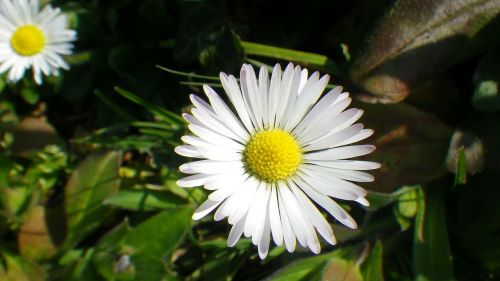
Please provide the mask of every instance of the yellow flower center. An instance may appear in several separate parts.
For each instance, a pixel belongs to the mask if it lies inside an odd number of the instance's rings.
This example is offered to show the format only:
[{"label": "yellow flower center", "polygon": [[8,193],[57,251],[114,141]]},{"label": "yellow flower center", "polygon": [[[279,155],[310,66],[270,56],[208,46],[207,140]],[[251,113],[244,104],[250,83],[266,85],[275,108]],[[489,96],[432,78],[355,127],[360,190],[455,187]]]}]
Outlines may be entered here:
[{"label": "yellow flower center", "polygon": [[295,138],[288,133],[280,130],[266,130],[256,133],[250,140],[246,146],[244,153],[244,160],[246,168],[255,176],[259,179],[268,182],[273,182],[286,179],[295,173],[301,161],[301,150]]},{"label": "yellow flower center", "polygon": [[13,34],[10,40],[11,45],[15,52],[22,56],[30,56],[34,55],[38,53],[42,50],[45,45],[45,37],[42,31],[38,27],[31,25],[25,25],[18,28]]}]

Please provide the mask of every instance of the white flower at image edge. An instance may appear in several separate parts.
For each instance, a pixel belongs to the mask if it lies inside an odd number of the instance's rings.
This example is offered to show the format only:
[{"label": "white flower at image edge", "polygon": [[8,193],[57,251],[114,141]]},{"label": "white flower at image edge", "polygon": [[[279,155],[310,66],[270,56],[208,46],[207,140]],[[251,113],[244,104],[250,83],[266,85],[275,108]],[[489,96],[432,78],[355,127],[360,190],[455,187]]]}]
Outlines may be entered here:
[{"label": "white flower at image edge", "polygon": [[263,259],[267,256],[271,235],[276,245],[284,244],[289,253],[296,249],[296,241],[316,254],[321,251],[317,232],[331,245],[337,243],[330,224],[318,209],[318,205],[345,226],[353,229],[358,226],[351,216],[331,198],[355,201],[365,206],[369,205],[365,190],[352,182],[370,182],[374,180],[373,176],[363,171],[379,168],[380,163],[347,159],[368,154],[376,148],[372,145],[350,145],[373,135],[373,130],[363,128],[362,124],[354,124],[363,114],[363,110],[352,108],[346,110],[351,101],[348,93],[343,93],[341,87],[336,87],[320,98],[329,80],[329,75],[321,76],[316,72],[308,77],[308,71],[290,63],[282,73],[280,65],[275,65],[270,79],[266,67],[261,68],[258,79],[251,65],[243,65],[240,75],[240,86],[234,76],[221,73],[219,78],[232,106],[227,105],[211,87],[203,85],[209,103],[195,95],[189,96],[194,106],[190,114],[182,115],[189,123],[188,129],[194,134],[181,137],[185,144],[175,148],[175,152],[183,156],[202,159],[179,166],[180,171],[191,175],[179,180],[178,185],[184,187],[204,186],[207,190],[213,191],[208,198],[194,213],[193,219],[198,220],[217,208],[214,216],[217,221],[226,218],[232,227],[227,242],[229,246],[234,246],[242,235],[249,237],[258,248],[259,256]]},{"label": "white flower at image edge", "polygon": [[38,84],[42,84],[42,73],[47,76],[52,75],[58,75],[59,68],[66,69],[70,68],[60,55],[71,55],[73,46],[70,42],[76,40],[76,32],[67,28],[67,23],[66,18],[61,12],[59,8],[53,8],[47,4],[40,12],[38,0],[0,0],[0,73],[8,72],[8,80],[15,82],[23,78],[26,70],[32,68],[34,80]]}]

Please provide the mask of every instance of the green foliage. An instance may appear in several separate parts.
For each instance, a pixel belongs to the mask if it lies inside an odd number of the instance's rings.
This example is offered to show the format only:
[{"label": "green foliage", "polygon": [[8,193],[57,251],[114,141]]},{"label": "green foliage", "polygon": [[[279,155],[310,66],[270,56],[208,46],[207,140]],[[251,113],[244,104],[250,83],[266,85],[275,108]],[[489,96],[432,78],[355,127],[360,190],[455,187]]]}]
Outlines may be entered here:
[{"label": "green foliage", "polygon": [[[78,35],[74,53],[63,57],[72,67],[56,76],[45,77],[43,86],[33,83],[30,70],[19,83],[7,82],[7,74],[0,74],[0,281],[91,280],[354,280],[377,281],[424,280],[496,280],[500,278],[500,213],[498,179],[500,169],[499,60],[500,6],[497,0],[462,0],[290,1],[276,10],[268,0],[242,1],[213,0],[193,1],[152,0],[136,1],[128,0],[108,1],[56,0],[39,2],[62,8]],[[172,152],[187,128],[181,114],[190,110],[188,94],[194,93],[204,99],[201,86],[208,83],[224,97],[218,75],[220,70],[238,77],[241,63],[272,68],[277,62],[286,65],[289,61],[333,77],[327,89],[340,85],[352,94],[354,105],[366,111],[361,122],[376,132],[369,142],[378,147],[367,159],[382,163],[382,167],[374,172],[375,182],[367,183],[369,208],[342,202],[359,224],[358,230],[348,230],[330,219],[338,244],[333,247],[322,242],[322,253],[314,256],[300,248],[290,255],[283,247],[271,246],[267,260],[261,261],[251,240],[243,237],[232,249],[227,247],[228,224],[208,218],[192,222],[192,213],[209,195],[203,188],[188,189],[177,186],[182,160]]]},{"label": "green foliage", "polygon": [[122,157],[120,152],[106,152],[108,153],[94,154],[89,156],[74,170],[65,187],[65,198],[64,202],[67,219],[67,232],[66,245],[71,247],[100,224],[105,217],[109,210],[102,203],[104,199],[118,192],[120,184],[120,179],[118,173]]}]

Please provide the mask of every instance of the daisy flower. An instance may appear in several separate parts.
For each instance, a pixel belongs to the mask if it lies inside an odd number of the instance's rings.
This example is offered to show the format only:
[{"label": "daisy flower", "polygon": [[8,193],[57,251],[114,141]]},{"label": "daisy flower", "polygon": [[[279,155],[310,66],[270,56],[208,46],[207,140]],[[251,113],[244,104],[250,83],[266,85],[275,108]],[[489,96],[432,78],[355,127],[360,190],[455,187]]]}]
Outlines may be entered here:
[{"label": "daisy flower", "polygon": [[213,191],[208,198],[194,213],[193,219],[197,220],[217,209],[214,216],[217,221],[226,218],[232,227],[227,242],[229,246],[234,246],[242,235],[251,237],[252,243],[258,247],[259,256],[263,259],[267,256],[271,237],[278,246],[283,244],[290,253],[296,248],[296,242],[317,254],[321,251],[317,233],[333,246],[336,242],[331,226],[319,210],[318,205],[344,225],[354,229],[357,225],[353,218],[332,198],[355,201],[365,206],[369,205],[365,190],[351,181],[369,182],[374,180],[373,176],[363,171],[379,168],[379,163],[347,159],[368,154],[376,148],[372,145],[350,145],[373,135],[373,130],[363,128],[362,124],[354,124],[363,114],[362,110],[353,108],[346,110],[351,101],[348,93],[343,93],[341,87],[336,87],[320,98],[329,80],[329,75],[321,76],[317,71],[308,77],[308,71],[290,63],[282,73],[280,65],[275,65],[270,79],[266,67],[261,68],[258,79],[251,65],[243,65],[240,75],[240,85],[234,76],[221,73],[219,77],[230,102],[229,106],[209,85],[203,87],[209,103],[195,95],[189,96],[194,106],[190,114],[182,115],[189,123],[188,129],[194,134],[181,137],[185,144],[175,148],[176,152],[183,156],[203,159],[181,165],[180,171],[190,175],[177,181],[178,185],[184,187],[204,186],[207,190]]},{"label": "daisy flower", "polygon": [[0,73],[8,71],[8,80],[15,82],[21,79],[27,69],[32,68],[34,80],[38,84],[42,84],[42,73],[46,75],[58,75],[59,68],[68,69],[70,68],[60,55],[70,55],[73,45],[70,43],[76,39],[76,32],[67,28],[66,18],[61,12],[59,8],[53,8],[47,4],[40,12],[38,0],[0,0]]}]

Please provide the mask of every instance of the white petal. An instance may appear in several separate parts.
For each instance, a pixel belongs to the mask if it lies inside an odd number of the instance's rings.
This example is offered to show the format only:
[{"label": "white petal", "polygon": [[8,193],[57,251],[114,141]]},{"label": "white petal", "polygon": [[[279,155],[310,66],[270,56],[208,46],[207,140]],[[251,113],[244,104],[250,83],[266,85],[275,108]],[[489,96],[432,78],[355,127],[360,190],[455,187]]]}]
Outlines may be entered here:
[{"label": "white petal", "polygon": [[317,192],[313,189],[312,189],[306,182],[298,183],[298,185],[307,195],[310,198],[323,208],[335,218],[340,222],[346,226],[352,229],[356,229],[357,225],[354,219],[334,201],[328,197]]},{"label": "white petal", "polygon": [[207,200],[201,205],[200,205],[193,215],[192,218],[194,220],[198,220],[204,217],[216,208],[221,202],[222,201],[215,201]]},{"label": "white petal", "polygon": [[276,191],[277,187],[273,185],[272,188],[269,204],[269,216],[271,228],[272,235],[274,241],[277,246],[281,246],[283,242],[283,235],[282,224],[280,219],[280,215],[278,205],[278,200],[277,196],[278,196]]},{"label": "white petal", "polygon": [[304,193],[300,189],[295,183],[291,181],[290,184],[291,189],[298,201],[300,206],[302,207],[314,226],[325,240],[332,245],[336,245],[336,240],[334,236],[332,228],[324,217]]},{"label": "white petal", "polygon": [[304,160],[320,160],[324,161],[328,160],[339,160],[351,158],[365,155],[370,153],[375,150],[375,146],[371,145],[351,145],[353,146],[348,146],[329,149],[327,150],[310,153],[304,154]]},{"label": "white petal", "polygon": [[226,104],[220,97],[212,88],[207,85],[204,85],[203,88],[205,92],[209,99],[213,109],[219,117],[221,121],[223,121],[231,130],[237,134],[243,139],[245,140],[249,138],[249,134],[248,133]]},{"label": "white petal", "polygon": [[248,132],[254,133],[254,128],[251,121],[249,114],[246,107],[238,84],[234,76],[228,76],[224,73],[220,72],[220,77],[221,83],[225,91],[232,103],[235,108],[239,118],[241,120]]},{"label": "white petal", "polygon": [[235,224],[232,227],[227,240],[227,244],[229,247],[233,247],[238,241],[240,238],[242,234],[244,229],[245,217],[243,218]]}]

